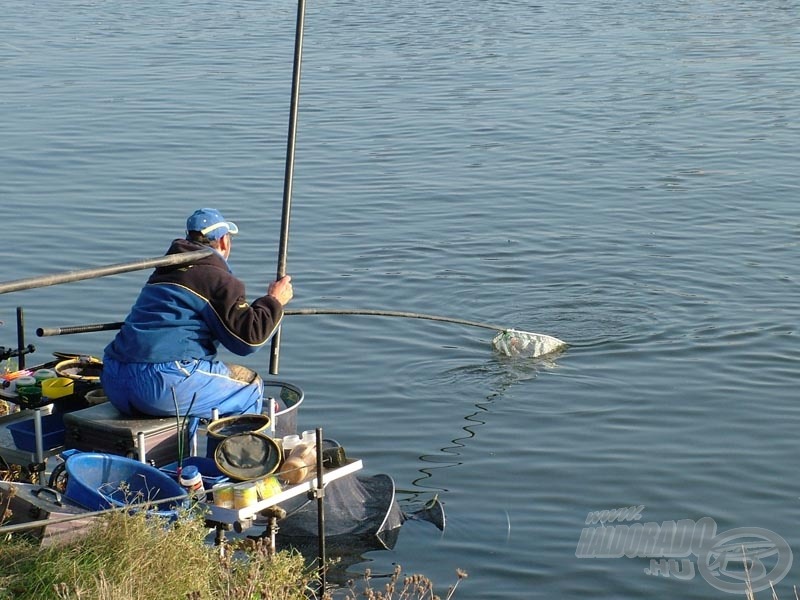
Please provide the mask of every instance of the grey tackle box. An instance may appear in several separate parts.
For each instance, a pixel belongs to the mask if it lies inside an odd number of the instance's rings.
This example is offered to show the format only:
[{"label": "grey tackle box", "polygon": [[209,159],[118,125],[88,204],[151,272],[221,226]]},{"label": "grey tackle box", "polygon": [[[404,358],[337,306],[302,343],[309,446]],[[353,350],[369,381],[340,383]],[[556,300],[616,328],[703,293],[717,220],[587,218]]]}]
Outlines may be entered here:
[{"label": "grey tackle box", "polygon": [[[64,414],[65,440],[65,448],[122,455],[134,459],[139,459],[139,449],[138,434],[143,432],[144,440],[145,459],[159,467],[179,460],[178,435],[178,425],[175,418],[144,417],[132,417],[123,415],[111,403],[106,402],[88,408]],[[189,454],[184,431],[184,457]]]}]

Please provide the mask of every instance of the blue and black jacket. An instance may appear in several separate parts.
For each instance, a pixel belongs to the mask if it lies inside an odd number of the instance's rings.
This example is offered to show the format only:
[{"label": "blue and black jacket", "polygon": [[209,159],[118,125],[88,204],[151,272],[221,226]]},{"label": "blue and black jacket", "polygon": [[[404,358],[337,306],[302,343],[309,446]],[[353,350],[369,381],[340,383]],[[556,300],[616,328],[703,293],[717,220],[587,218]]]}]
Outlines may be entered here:
[{"label": "blue and black jacket", "polygon": [[[238,355],[248,355],[260,349],[269,339],[283,317],[283,307],[277,299],[271,296],[260,297],[251,304],[246,300],[244,284],[232,274],[224,257],[216,252],[193,263],[157,268],[148,280],[116,337],[105,349],[105,355],[120,362],[131,363],[161,363],[179,360],[214,359],[219,344]],[[202,250],[205,246],[183,239],[176,239],[166,254],[173,254]]]}]

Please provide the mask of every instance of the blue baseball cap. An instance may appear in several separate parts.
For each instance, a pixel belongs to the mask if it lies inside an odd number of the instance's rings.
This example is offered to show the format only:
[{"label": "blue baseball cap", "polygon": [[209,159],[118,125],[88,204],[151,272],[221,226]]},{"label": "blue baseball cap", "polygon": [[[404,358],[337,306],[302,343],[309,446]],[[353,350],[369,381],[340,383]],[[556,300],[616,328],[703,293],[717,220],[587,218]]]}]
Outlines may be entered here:
[{"label": "blue baseball cap", "polygon": [[232,222],[226,221],[222,215],[218,210],[210,208],[205,208],[195,211],[187,220],[186,227],[187,231],[197,231],[210,240],[216,240],[221,238],[228,233],[233,234],[238,234],[238,228],[236,224]]}]

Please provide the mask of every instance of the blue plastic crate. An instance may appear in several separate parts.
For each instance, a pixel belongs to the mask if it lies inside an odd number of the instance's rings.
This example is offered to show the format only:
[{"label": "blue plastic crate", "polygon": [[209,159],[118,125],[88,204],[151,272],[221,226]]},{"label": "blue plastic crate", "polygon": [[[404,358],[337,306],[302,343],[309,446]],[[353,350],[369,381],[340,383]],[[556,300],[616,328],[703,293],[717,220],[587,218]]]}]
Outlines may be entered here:
[{"label": "blue plastic crate", "polygon": [[[64,445],[65,437],[65,429],[61,413],[42,416],[42,432],[43,450],[48,451]],[[34,428],[34,418],[14,422],[7,425],[7,427],[17,448],[24,451],[31,452],[36,452],[36,442]]]}]

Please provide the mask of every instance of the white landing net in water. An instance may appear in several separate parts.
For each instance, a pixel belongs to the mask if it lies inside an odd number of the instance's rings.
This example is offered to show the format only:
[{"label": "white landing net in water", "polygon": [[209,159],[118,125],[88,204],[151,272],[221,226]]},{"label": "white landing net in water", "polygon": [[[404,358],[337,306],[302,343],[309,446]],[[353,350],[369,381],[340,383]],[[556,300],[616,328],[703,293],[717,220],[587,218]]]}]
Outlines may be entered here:
[{"label": "white landing net in water", "polygon": [[492,340],[492,346],[497,352],[510,357],[524,357],[535,358],[565,349],[568,344],[557,338],[547,335],[508,329],[499,332]]}]

